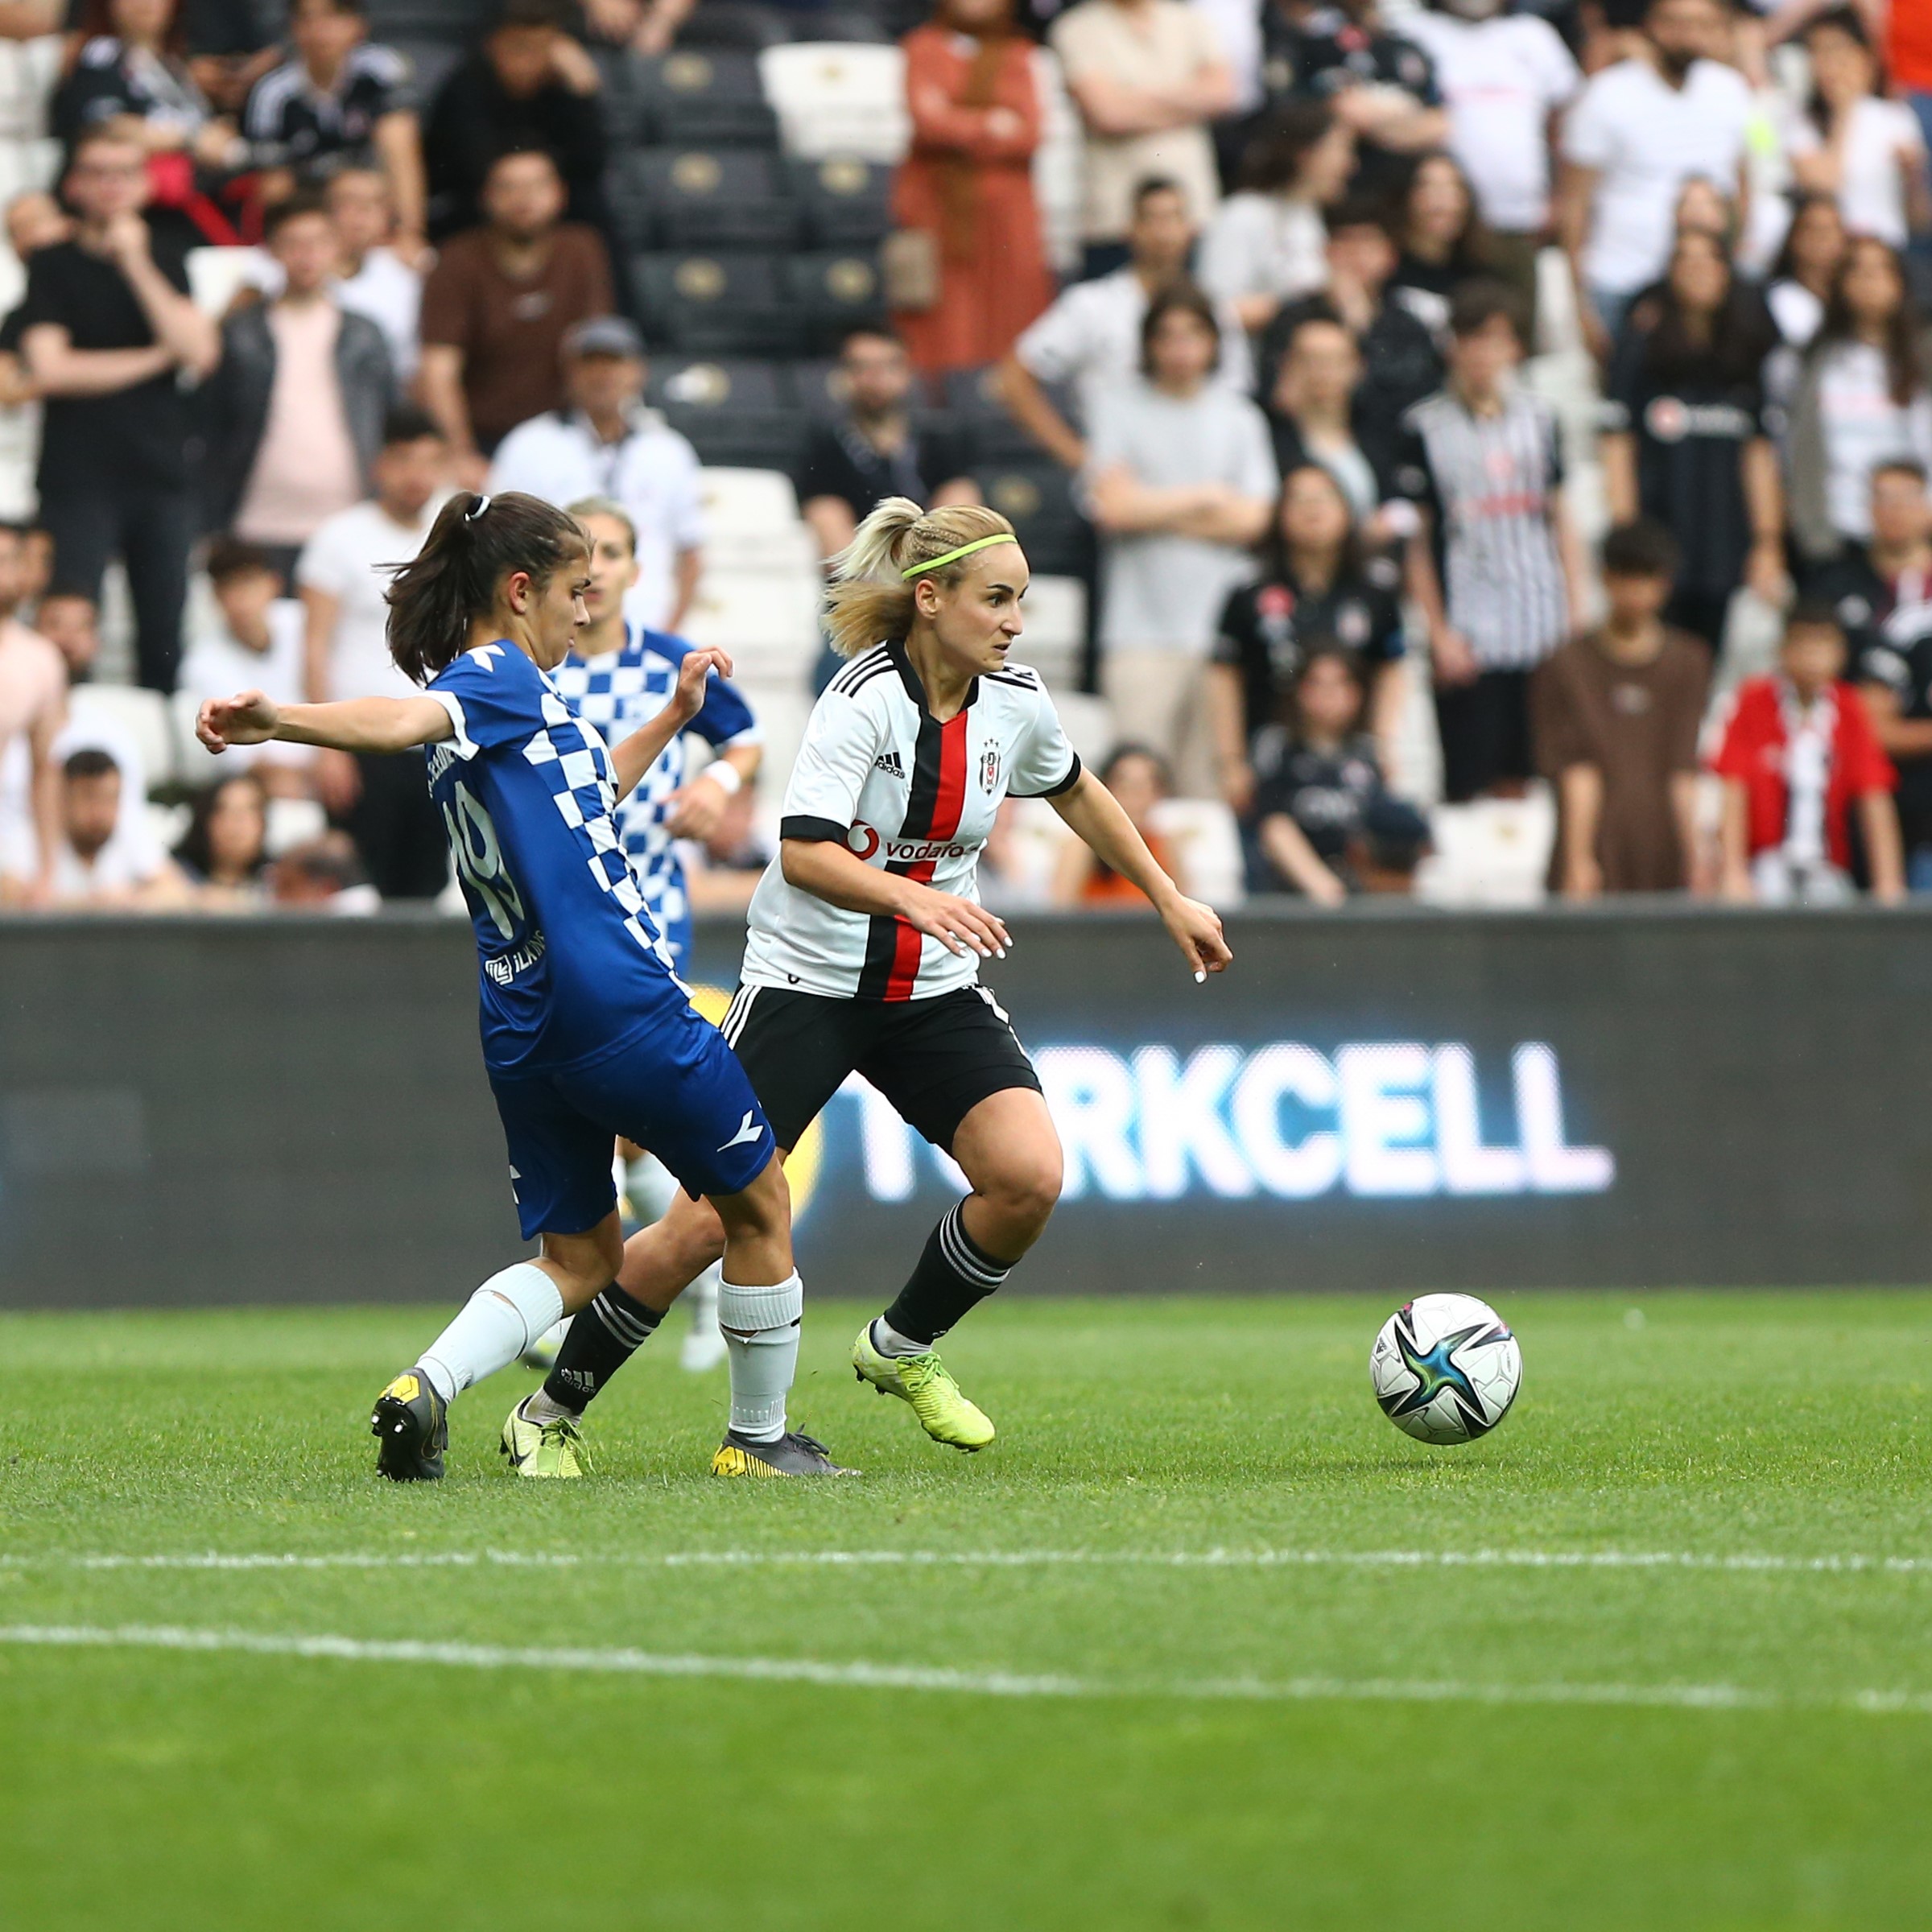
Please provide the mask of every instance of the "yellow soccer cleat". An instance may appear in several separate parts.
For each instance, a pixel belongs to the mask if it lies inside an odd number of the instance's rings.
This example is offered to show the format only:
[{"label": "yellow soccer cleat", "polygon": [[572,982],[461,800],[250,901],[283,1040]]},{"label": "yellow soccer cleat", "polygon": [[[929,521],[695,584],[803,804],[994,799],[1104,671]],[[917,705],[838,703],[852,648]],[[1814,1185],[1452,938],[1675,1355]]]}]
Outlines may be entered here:
[{"label": "yellow soccer cleat", "polygon": [[857,1380],[871,1384],[879,1393],[895,1395],[907,1403],[932,1439],[971,1452],[982,1448],[993,1442],[997,1432],[992,1421],[963,1393],[934,1349],[929,1348],[910,1356],[887,1357],[873,1345],[869,1322],[854,1344],[851,1358]]},{"label": "yellow soccer cleat", "polygon": [[540,1422],[525,1415],[523,1403],[519,1402],[506,1421],[500,1441],[500,1451],[507,1459],[511,1471],[522,1478],[567,1480],[581,1478],[590,1471],[590,1458],[577,1422],[566,1416]]},{"label": "yellow soccer cleat", "polygon": [[763,1479],[807,1476],[853,1476],[860,1472],[834,1463],[823,1443],[797,1431],[787,1432],[774,1442],[762,1443],[744,1438],[733,1430],[729,1431],[713,1457],[710,1472],[715,1476]]}]

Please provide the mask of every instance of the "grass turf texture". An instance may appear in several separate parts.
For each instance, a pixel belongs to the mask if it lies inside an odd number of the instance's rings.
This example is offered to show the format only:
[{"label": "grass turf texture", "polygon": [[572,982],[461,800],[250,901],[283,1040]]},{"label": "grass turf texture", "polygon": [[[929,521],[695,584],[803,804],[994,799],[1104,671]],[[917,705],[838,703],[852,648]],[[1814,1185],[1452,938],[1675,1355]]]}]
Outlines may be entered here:
[{"label": "grass turf texture", "polygon": [[[0,1917],[35,1928],[348,1928],[384,1921],[671,1928],[1365,1926],[1419,1913],[1433,1927],[1854,1927],[1917,1922],[1932,1881],[1932,1703],[1879,1714],[1843,1703],[1852,1692],[1932,1693],[1932,1513],[1924,1415],[1932,1377],[1932,1295],[1655,1296],[1637,1326],[1627,1298],[1507,1297],[1527,1364],[1517,1413],[1484,1443],[1431,1451],[1397,1434],[1373,1406],[1364,1359],[1385,1308],[1360,1299],[992,1303],[947,1350],[1003,1433],[977,1459],[939,1450],[842,1367],[857,1308],[814,1307],[796,1418],[868,1472],[857,1484],[716,1484],[701,1474],[720,1424],[724,1380],[679,1373],[672,1323],[596,1412],[599,1477],[577,1486],[516,1483],[498,1474],[494,1431],[530,1377],[514,1369],[457,1406],[447,1483],[398,1490],[375,1481],[363,1421],[376,1387],[437,1325],[435,1311],[0,1318],[0,1624],[334,1635],[1072,1675],[1100,1693],[1071,1698],[267,1655],[0,1645]],[[1381,1679],[1524,1688],[1733,1686],[1769,1708],[1412,1701],[1360,1693]],[[1487,1550],[1772,1558],[1772,1567],[1354,1563],[1338,1555]],[[1213,1550],[1323,1558],[1270,1563],[828,1562],[824,1552],[1158,1555]],[[366,1556],[368,1567],[89,1567],[79,1557],[215,1552]],[[1270,1703],[1189,1690],[1224,1678],[1333,1680],[1336,1694]],[[487,1553],[578,1554],[578,1564],[504,1563]],[[474,1565],[394,1565],[458,1552]]]}]

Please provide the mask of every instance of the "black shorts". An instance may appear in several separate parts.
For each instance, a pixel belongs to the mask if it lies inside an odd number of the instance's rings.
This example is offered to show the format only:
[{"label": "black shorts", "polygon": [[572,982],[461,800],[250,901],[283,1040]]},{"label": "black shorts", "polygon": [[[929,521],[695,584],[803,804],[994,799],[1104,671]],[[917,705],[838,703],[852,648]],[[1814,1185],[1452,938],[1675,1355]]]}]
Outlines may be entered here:
[{"label": "black shorts", "polygon": [[1516,668],[1484,671],[1472,683],[1457,686],[1438,685],[1435,695],[1443,758],[1444,798],[1451,803],[1466,803],[1502,782],[1525,781],[1535,775],[1530,737],[1529,701],[1530,671]]},{"label": "black shorts", "polygon": [[770,986],[741,986],[723,1022],[723,1032],[740,1059],[782,1149],[791,1150],[852,1072],[861,1074],[925,1140],[949,1152],[959,1125],[975,1105],[993,1094],[1015,1088],[1040,1091],[1038,1077],[1004,1012],[985,989],[975,985],[929,998],[898,1001],[833,997]]}]

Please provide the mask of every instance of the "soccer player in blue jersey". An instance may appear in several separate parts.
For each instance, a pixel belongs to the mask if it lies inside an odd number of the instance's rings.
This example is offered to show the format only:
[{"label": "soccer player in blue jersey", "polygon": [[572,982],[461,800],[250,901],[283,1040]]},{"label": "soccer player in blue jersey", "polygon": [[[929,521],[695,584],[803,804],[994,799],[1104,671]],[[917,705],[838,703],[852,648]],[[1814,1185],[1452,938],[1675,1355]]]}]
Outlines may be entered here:
[{"label": "soccer player in blue jersey", "polygon": [[[687,969],[692,931],[679,840],[705,839],[717,827],[733,795],[756,778],[762,741],[749,706],[732,683],[715,677],[708,683],[702,708],[670,741],[617,812],[617,827],[645,902],[679,972]],[[573,709],[610,742],[658,715],[675,692],[681,666],[693,647],[683,639],[627,623],[623,601],[638,575],[636,526],[615,500],[592,497],[568,506],[590,542],[589,584],[584,597],[589,619],[552,679]],[[679,1360],[693,1372],[711,1369],[724,1359],[727,1347],[717,1320],[718,1270],[713,1267],[694,1282],[680,1298],[691,1319]],[[649,1225],[662,1217],[676,1195],[678,1183],[653,1154],[627,1146],[625,1192],[638,1222]],[[555,1359],[561,1331],[553,1331],[525,1353],[526,1364],[547,1370]],[[687,742],[693,735],[707,741],[715,755],[693,778]]]},{"label": "soccer player in blue jersey", "polygon": [[[737,1348],[795,1356],[802,1292],[791,1251],[788,1193],[765,1115],[721,1035],[691,1007],[621,847],[614,810],[701,706],[708,673],[729,666],[719,652],[692,651],[682,665],[674,698],[654,719],[611,749],[569,709],[551,679],[585,618],[589,544],[573,518],[535,497],[456,494],[389,591],[390,654],[423,696],[279,707],[256,691],[203,705],[197,733],[211,750],[274,739],[377,754],[423,749],[432,797],[444,822],[478,946],[483,1053],[505,1131],[521,1230],[541,1251],[493,1275],[411,1367],[381,1391],[372,1416],[380,1472],[397,1480],[440,1478],[444,1471],[448,1404],[463,1389],[510,1363],[564,1313],[598,1306],[624,1252],[611,1166],[614,1136],[650,1146],[691,1194],[712,1201],[726,1227],[723,1317]],[[554,1417],[530,1426],[528,1451],[576,1473],[576,1431]],[[831,1466],[820,1449],[800,1436],[779,1452],[801,1471]],[[663,1237],[653,1228],[633,1240],[646,1249]]]}]

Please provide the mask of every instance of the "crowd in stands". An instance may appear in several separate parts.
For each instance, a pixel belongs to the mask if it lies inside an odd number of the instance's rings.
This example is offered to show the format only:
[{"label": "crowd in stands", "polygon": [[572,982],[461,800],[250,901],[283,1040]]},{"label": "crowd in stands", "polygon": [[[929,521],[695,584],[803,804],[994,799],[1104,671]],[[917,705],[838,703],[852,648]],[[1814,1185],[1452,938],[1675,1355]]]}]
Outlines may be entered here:
[{"label": "crowd in stands", "polygon": [[[0,416],[31,456],[0,535],[0,904],[10,908],[364,906],[448,894],[445,844],[415,762],[270,746],[214,762],[184,750],[193,704],[251,684],[289,701],[404,690],[385,648],[383,589],[454,486],[621,503],[638,534],[630,621],[745,652],[753,702],[795,722],[828,673],[815,637],[772,616],[885,496],[993,505],[1020,529],[1074,735],[1171,866],[1221,895],[1485,894],[1472,828],[1501,827],[1549,861],[1530,895],[1680,893],[1773,905],[1932,891],[1932,6],[1889,0],[945,0],[774,4],[711,0],[13,0],[0,13],[18,76],[45,76],[9,138]],[[987,891],[1004,905],[1116,905],[1136,895],[1016,806],[989,854]],[[741,906],[785,778],[778,756],[692,858],[700,906]],[[712,497],[747,470],[784,476],[769,537],[719,541]]]}]

